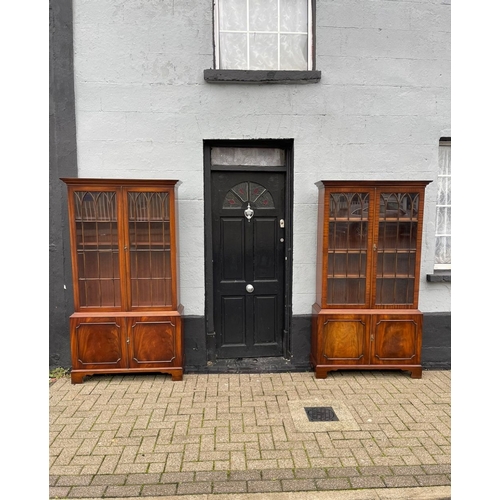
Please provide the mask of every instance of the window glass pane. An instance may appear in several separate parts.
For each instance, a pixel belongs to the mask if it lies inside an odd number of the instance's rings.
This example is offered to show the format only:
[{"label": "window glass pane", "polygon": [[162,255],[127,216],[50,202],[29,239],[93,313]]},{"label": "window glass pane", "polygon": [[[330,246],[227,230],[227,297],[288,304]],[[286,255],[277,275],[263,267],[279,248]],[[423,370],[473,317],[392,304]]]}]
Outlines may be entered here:
[{"label": "window glass pane", "polygon": [[220,69],[247,69],[247,34],[231,33],[220,33]]},{"label": "window glass pane", "polygon": [[307,54],[308,44],[307,35],[280,35],[280,70],[307,70]]},{"label": "window glass pane", "polygon": [[220,29],[225,30],[246,31],[247,27],[247,0],[219,0],[219,15]]},{"label": "window glass pane", "polygon": [[249,70],[278,70],[278,34],[251,34],[249,42]]},{"label": "window glass pane", "polygon": [[308,70],[308,34],[309,27],[308,18],[309,0],[218,0],[219,37],[218,44],[218,69],[282,70]]},{"label": "window glass pane", "polygon": [[307,32],[308,26],[308,4],[307,0],[281,0],[280,13],[280,31],[297,32]]},{"label": "window glass pane", "polygon": [[439,149],[439,161],[437,185],[436,227],[436,239],[435,264],[440,266],[440,268],[447,268],[451,267],[451,142],[440,142]]},{"label": "window glass pane", "polygon": [[212,165],[220,165],[247,166],[251,165],[256,166],[285,166],[284,150],[277,148],[265,148],[213,147],[211,153],[211,161]]},{"label": "window glass pane", "polygon": [[252,31],[278,31],[278,0],[249,0],[249,29]]}]

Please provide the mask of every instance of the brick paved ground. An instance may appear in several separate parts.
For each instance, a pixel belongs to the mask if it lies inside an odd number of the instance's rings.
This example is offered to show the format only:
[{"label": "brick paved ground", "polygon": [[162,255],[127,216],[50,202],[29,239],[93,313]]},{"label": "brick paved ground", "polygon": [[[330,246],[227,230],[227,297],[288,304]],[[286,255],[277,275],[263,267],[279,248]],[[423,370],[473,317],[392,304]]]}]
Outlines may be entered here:
[{"label": "brick paved ground", "polygon": [[[408,374],[396,371],[330,372],[325,380],[315,379],[313,372],[264,374],[186,374],[183,381],[173,383],[169,375],[132,375],[96,376],[85,379],[83,384],[72,385],[69,379],[58,379],[50,387],[50,498],[143,497],[204,494],[311,491],[449,486],[451,482],[451,403],[450,399],[451,371],[424,371],[422,379],[411,379]],[[338,422],[308,422],[303,403],[332,407],[339,418]]]}]

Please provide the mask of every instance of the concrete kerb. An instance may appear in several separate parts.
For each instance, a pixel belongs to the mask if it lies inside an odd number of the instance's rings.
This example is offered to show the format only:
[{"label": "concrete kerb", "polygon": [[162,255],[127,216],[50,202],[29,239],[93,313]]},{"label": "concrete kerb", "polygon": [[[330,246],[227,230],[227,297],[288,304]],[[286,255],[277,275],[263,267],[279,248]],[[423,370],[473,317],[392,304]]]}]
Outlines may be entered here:
[{"label": "concrete kerb", "polygon": [[[398,488],[372,489],[341,491],[288,492],[268,493],[234,494],[213,494],[191,495],[182,495],[155,497],[148,497],[147,500],[178,500],[183,497],[190,500],[451,500],[451,486],[440,486],[438,487]],[[97,498],[92,499],[87,498],[83,499],[72,499],[75,500],[102,500]],[[115,498],[112,500],[128,500],[128,498]]]}]

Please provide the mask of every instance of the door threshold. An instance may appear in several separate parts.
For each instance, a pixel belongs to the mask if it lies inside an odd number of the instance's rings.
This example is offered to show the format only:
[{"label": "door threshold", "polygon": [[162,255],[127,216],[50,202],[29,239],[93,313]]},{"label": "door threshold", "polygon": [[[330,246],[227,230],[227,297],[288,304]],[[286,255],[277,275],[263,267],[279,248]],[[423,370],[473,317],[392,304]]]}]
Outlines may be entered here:
[{"label": "door threshold", "polygon": [[258,358],[246,358],[224,359],[218,359],[210,365],[198,366],[185,366],[185,373],[275,373],[312,371],[311,364],[294,365],[291,361],[281,357],[260,357]]}]

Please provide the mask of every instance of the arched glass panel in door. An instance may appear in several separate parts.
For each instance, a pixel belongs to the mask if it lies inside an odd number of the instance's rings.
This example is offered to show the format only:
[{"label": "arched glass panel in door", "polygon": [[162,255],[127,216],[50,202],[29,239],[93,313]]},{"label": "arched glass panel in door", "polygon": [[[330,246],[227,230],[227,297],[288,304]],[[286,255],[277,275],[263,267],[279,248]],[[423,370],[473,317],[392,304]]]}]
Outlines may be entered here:
[{"label": "arched glass panel in door", "polygon": [[274,200],[270,192],[263,186],[257,183],[251,182],[242,182],[232,187],[227,193],[222,204],[224,209],[236,209],[244,207],[244,204],[251,203],[254,207],[268,209],[275,208]]}]

